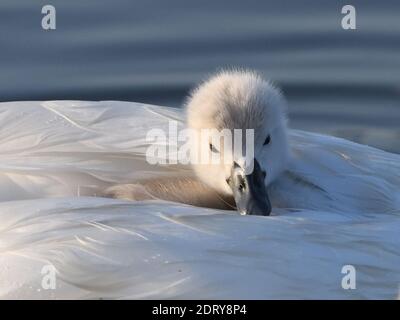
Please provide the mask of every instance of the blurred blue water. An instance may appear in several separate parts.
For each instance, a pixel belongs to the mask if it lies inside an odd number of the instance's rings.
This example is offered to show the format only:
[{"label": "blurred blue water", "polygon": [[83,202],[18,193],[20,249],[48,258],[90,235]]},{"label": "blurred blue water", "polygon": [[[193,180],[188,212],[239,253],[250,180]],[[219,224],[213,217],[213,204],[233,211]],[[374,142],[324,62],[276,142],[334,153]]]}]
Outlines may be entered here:
[{"label": "blurred blue water", "polygon": [[[206,0],[198,1],[176,0],[161,1],[95,0],[51,0],[46,1],[28,0],[1,0],[0,5],[0,100],[86,99],[95,100],[109,99],[138,101],[179,107],[192,86],[212,72],[225,67],[244,67],[258,70],[282,87],[288,98],[291,123],[292,127],[332,134],[375,146],[400,153],[400,1],[350,1],[357,9],[357,30],[343,30],[340,23],[342,6],[349,3],[342,1],[246,1],[238,0],[216,1]],[[53,4],[57,10],[57,30],[45,32],[41,27],[41,7],[46,4]]]}]

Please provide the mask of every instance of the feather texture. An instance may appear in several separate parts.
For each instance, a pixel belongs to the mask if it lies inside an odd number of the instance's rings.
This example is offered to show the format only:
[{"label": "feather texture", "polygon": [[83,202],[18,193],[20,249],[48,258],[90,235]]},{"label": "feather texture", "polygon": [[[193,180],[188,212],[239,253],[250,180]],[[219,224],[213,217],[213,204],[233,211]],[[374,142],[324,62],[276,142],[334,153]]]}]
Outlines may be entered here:
[{"label": "feather texture", "polygon": [[[154,199],[132,202],[88,196],[117,183],[131,183],[138,180],[192,175],[190,167],[184,165],[154,166],[146,162],[144,155],[148,145],[145,134],[152,127],[168,129],[168,119],[175,119],[182,127],[184,115],[181,110],[124,102],[50,101],[0,103],[0,298],[48,298],[395,298],[399,296],[400,270],[400,218],[400,156],[340,139],[296,130],[289,131],[289,138],[294,158],[287,173],[270,188],[275,207],[271,217],[239,216],[233,211],[212,210]],[[342,290],[342,266],[352,264],[357,270],[357,290]],[[57,283],[55,290],[42,289],[43,269],[47,264],[55,267]]]}]

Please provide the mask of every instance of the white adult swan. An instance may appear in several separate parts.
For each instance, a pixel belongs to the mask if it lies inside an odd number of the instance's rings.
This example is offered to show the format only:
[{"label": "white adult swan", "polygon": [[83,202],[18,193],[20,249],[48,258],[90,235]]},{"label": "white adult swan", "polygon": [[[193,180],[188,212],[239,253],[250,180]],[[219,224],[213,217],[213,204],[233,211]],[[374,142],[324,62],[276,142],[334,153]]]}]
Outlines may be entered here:
[{"label": "white adult swan", "polygon": [[[270,189],[271,200],[273,205],[278,207],[360,212],[391,211],[398,209],[400,202],[396,185],[394,189],[389,181],[399,182],[400,173],[392,168],[378,169],[364,168],[356,163],[362,158],[376,157],[374,154],[349,154],[340,150],[327,150],[327,146],[316,146],[306,151],[301,149],[301,141],[295,150],[289,150],[285,115],[286,107],[285,100],[279,91],[252,71],[226,71],[213,76],[198,87],[192,94],[187,103],[186,123],[189,128],[198,132],[197,136],[191,140],[191,148],[211,158],[212,153],[220,154],[220,162],[201,164],[196,161],[191,161],[196,177],[189,173],[185,176],[171,177],[162,179],[156,178],[140,181],[135,184],[118,185],[107,189],[106,194],[117,198],[138,200],[149,199],[165,199],[200,206],[229,209],[235,205],[242,214],[268,215],[272,209],[266,188]],[[212,143],[219,140],[221,130],[233,131],[235,129],[254,129],[254,170],[245,173],[246,159],[242,152],[234,152],[231,146],[217,149]],[[209,130],[206,137],[202,136],[200,130]]]},{"label": "white adult swan", "polygon": [[[266,298],[397,298],[399,293],[400,273],[400,221],[399,216],[400,156],[338,138],[291,129],[287,130],[290,158],[285,170],[267,189],[272,205],[271,216],[240,216],[227,211],[200,208],[176,202],[159,200],[127,201],[91,196],[112,185],[144,181],[158,181],[161,194],[174,194],[163,190],[163,180],[177,179],[186,185],[195,181],[193,167],[188,165],[151,165],[146,160],[146,151],[153,144],[146,140],[146,133],[155,127],[167,132],[169,120],[177,120],[179,129],[185,128],[185,114],[179,109],[117,101],[20,101],[0,104],[0,298],[159,298],[259,299]],[[356,290],[344,290],[342,283],[348,264],[356,270]],[[56,270],[55,289],[42,286],[51,273],[52,267]],[[277,140],[272,132],[270,144],[265,150],[274,147]],[[208,195],[212,189],[208,184],[201,184]],[[265,168],[268,177],[272,178],[271,168]],[[215,196],[215,203],[223,202]]]}]

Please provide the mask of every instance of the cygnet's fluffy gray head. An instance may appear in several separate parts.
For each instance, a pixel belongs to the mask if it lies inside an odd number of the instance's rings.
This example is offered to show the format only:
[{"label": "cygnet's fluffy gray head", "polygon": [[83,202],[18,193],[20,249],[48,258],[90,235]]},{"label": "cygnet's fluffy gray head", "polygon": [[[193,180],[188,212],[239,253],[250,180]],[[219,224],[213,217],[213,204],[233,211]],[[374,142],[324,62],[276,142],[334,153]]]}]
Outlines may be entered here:
[{"label": "cygnet's fluffy gray head", "polygon": [[[193,164],[194,169],[199,178],[211,187],[226,194],[232,194],[235,198],[240,213],[261,214],[260,210],[265,211],[265,205],[269,205],[268,195],[265,193],[268,202],[258,206],[250,201],[252,197],[264,197],[259,193],[266,192],[257,184],[262,180],[264,188],[280,175],[285,168],[289,157],[285,111],[286,111],[286,102],[279,90],[256,73],[251,71],[223,71],[210,78],[194,90],[187,103],[187,126],[197,131],[204,129],[215,129],[219,130],[254,129],[254,147],[255,173],[251,174],[240,172],[245,164],[245,155],[236,153],[232,149],[228,156],[226,148],[215,148],[212,143],[215,130],[211,130],[208,139],[193,139],[192,146],[201,154],[220,153],[222,159],[219,163]],[[242,192],[244,187],[247,193]],[[230,158],[226,161],[225,156]]]}]

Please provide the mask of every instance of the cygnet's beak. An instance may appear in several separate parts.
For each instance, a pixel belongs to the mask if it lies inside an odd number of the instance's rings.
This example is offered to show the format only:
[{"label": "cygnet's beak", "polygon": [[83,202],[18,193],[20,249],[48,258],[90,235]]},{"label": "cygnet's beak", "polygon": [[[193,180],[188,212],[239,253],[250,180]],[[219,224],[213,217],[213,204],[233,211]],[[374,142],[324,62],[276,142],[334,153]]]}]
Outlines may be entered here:
[{"label": "cygnet's beak", "polygon": [[271,211],[271,206],[264,182],[266,173],[261,168],[257,160],[254,158],[254,169],[250,174],[246,174],[243,168],[242,168],[235,162],[231,170],[231,176],[227,181],[232,190],[237,209],[241,215],[261,215],[268,216]]}]

